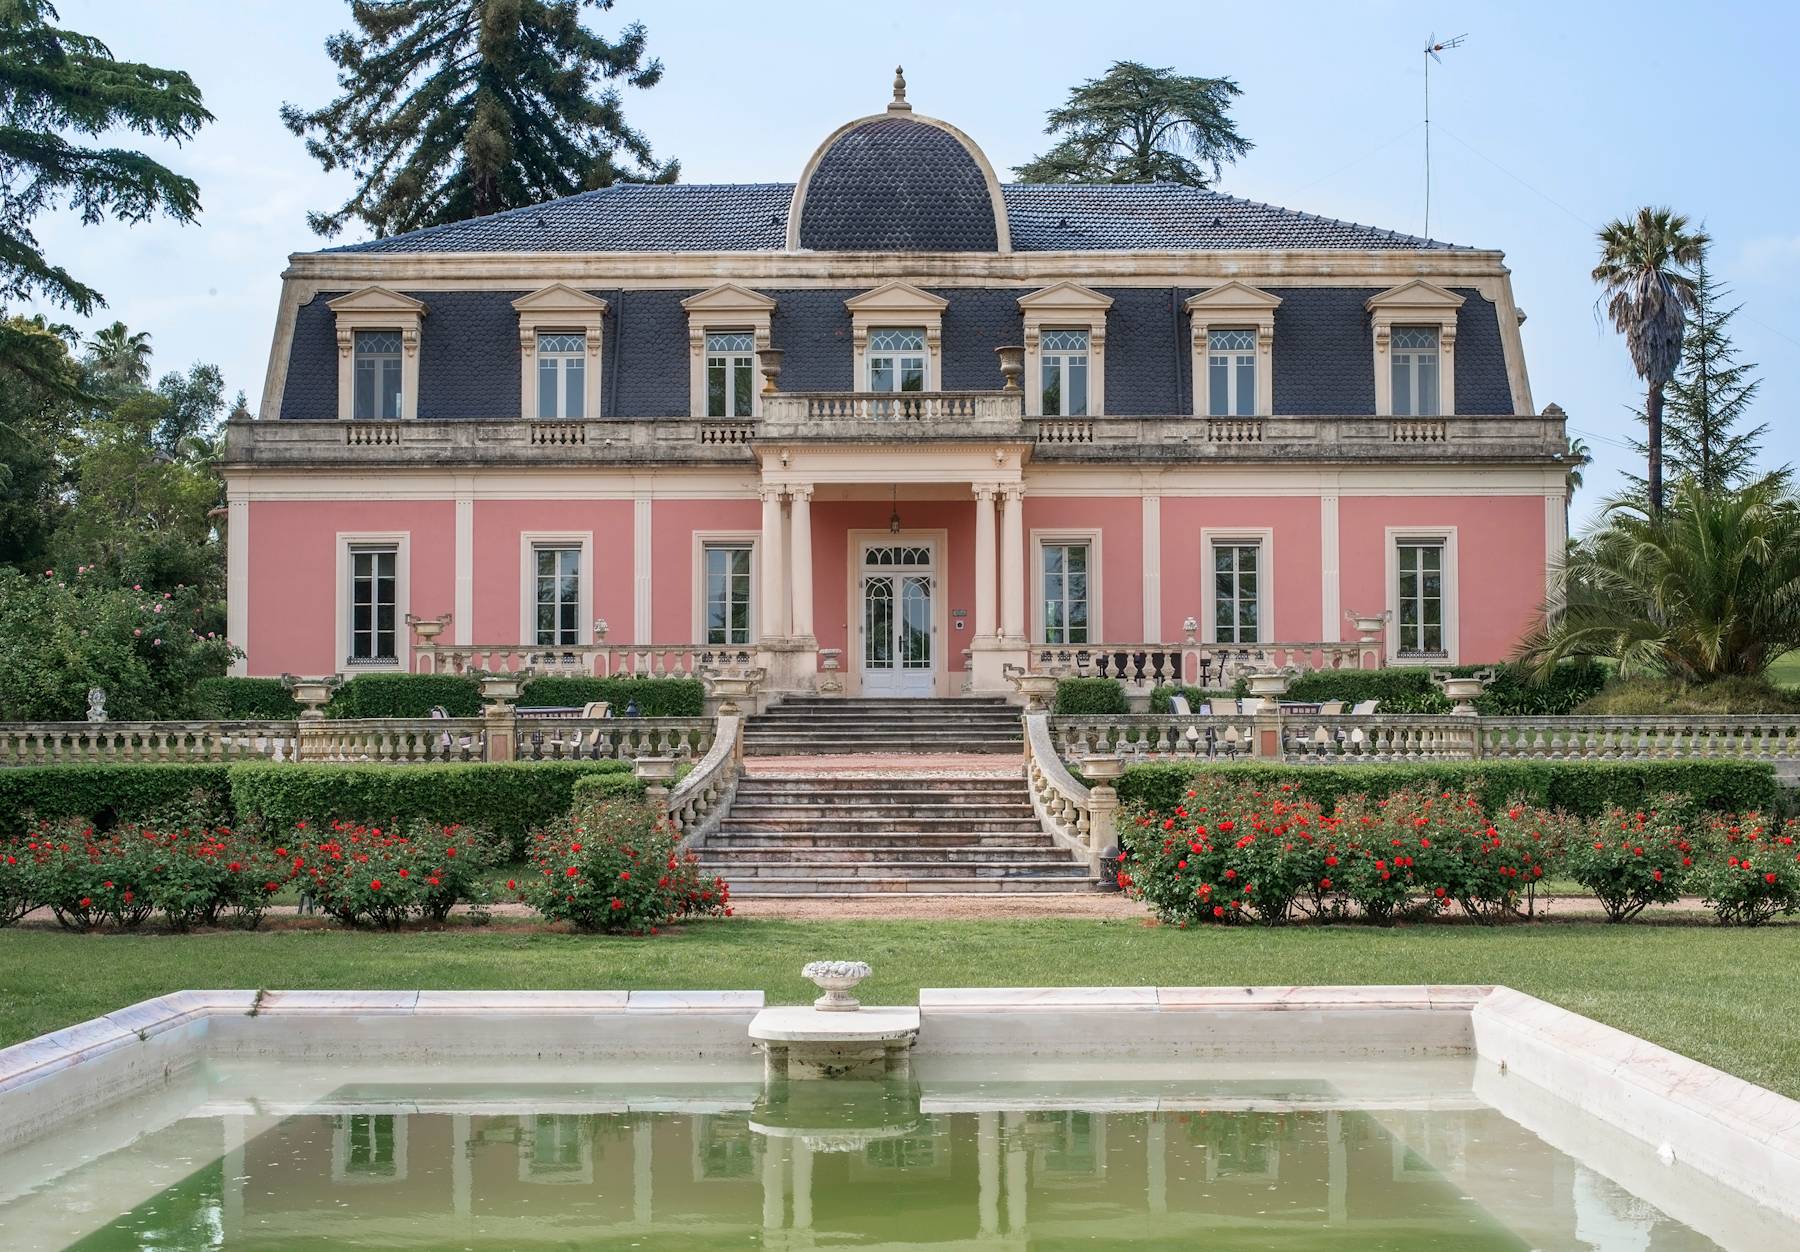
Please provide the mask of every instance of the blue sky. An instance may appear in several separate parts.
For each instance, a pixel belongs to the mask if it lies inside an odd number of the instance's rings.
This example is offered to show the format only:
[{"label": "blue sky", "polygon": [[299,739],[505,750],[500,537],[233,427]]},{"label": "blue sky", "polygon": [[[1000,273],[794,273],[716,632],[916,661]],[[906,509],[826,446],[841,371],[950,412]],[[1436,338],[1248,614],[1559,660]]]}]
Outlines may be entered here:
[{"label": "blue sky", "polygon": [[[777,3],[620,3],[589,20],[604,31],[641,18],[667,75],[652,91],[627,93],[627,115],[693,181],[792,181],[816,144],[840,122],[883,106],[896,62],[905,64],[914,106],[967,130],[1003,171],[1043,149],[1042,117],[1074,83],[1125,57],[1238,80],[1244,91],[1235,113],[1256,148],[1223,177],[1221,191],[1414,233],[1423,221],[1422,47],[1431,33],[1469,35],[1433,72],[1433,235],[1456,242],[1504,249],[1513,272],[1536,403],[1560,402],[1598,457],[1576,511],[1586,515],[1634,458],[1623,445],[1640,389],[1620,340],[1597,314],[1591,281],[1596,226],[1643,203],[1670,204],[1702,221],[1716,240],[1712,263],[1742,303],[1737,342],[1765,379],[1757,412],[1772,428],[1765,455],[1771,464],[1800,459],[1800,228],[1791,51],[1800,41],[1800,6],[1781,4],[1567,3],[1290,3],[1249,9],[1190,3]],[[64,26],[104,38],[117,56],[188,70],[218,120],[166,160],[200,182],[204,211],[198,225],[83,226],[67,214],[40,219],[38,234],[52,257],[109,297],[99,323],[117,318],[153,334],[158,372],[206,359],[258,403],[285,255],[323,245],[305,227],[306,210],[339,204],[349,184],[321,172],[276,117],[282,101],[316,106],[334,93],[323,40],[346,23],[348,7],[333,0],[59,0]]]}]

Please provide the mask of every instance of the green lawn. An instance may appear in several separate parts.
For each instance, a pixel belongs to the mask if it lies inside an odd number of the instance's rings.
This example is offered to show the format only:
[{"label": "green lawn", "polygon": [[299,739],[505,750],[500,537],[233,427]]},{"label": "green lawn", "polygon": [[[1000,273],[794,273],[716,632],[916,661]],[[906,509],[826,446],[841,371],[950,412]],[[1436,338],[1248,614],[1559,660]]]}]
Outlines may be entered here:
[{"label": "green lawn", "polygon": [[1783,686],[1800,686],[1800,651],[1785,654],[1776,660],[1767,671],[1767,676],[1770,682]]},{"label": "green lawn", "polygon": [[776,1002],[800,1002],[812,994],[797,972],[809,958],[866,958],[876,969],[864,1000],[910,1003],[921,985],[1506,983],[1794,1096],[1800,1096],[1800,1049],[1793,1044],[1795,1004],[1800,1004],[1800,929],[1788,925],[1747,932],[1706,926],[1554,922],[1489,929],[1451,924],[1387,930],[1354,927],[1181,931],[1120,920],[1033,920],[978,922],[798,922],[731,918],[648,939],[609,939],[526,931],[459,929],[386,935],[329,929],[187,935],[79,936],[36,930],[0,931],[0,1044],[12,1043],[153,996],[188,987],[287,988],[761,988]]}]

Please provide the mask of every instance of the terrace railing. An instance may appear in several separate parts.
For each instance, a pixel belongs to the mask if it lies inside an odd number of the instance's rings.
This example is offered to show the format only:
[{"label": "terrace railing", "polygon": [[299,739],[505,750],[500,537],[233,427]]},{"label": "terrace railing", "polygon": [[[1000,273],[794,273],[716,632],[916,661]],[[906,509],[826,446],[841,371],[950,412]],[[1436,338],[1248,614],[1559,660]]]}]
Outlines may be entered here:
[{"label": "terrace railing", "polygon": [[302,720],[299,724],[299,759],[307,763],[380,764],[415,764],[482,761],[487,759],[489,726],[485,718],[422,719],[400,718]]},{"label": "terrace railing", "polygon": [[1016,423],[1022,413],[1020,393],[985,391],[924,391],[916,392],[793,392],[764,396],[762,417],[766,428],[788,428],[822,424],[874,422],[922,423],[935,422]]},{"label": "terrace railing", "polygon": [[740,735],[742,718],[735,714],[722,714],[717,720],[716,733],[708,750],[691,771],[670,790],[667,803],[670,823],[681,833],[683,846],[690,847],[701,843],[716,829],[735,796],[742,755]]},{"label": "terrace railing", "polygon": [[514,719],[514,759],[523,761],[569,759],[634,761],[641,758],[672,758],[683,763],[705,758],[716,741],[715,719],[702,717],[628,718],[554,718],[523,715]]},{"label": "terrace railing", "polygon": [[414,665],[417,672],[457,674],[475,672],[543,676],[666,678],[699,678],[706,675],[744,676],[754,667],[754,650],[690,644],[615,644],[605,643],[543,647],[514,644],[447,644],[435,641],[422,641],[414,645]]},{"label": "terrace railing", "polygon": [[93,723],[83,721],[0,724],[0,766],[113,763],[198,762],[203,763],[261,759],[294,760],[298,726],[292,721],[125,721]]},{"label": "terrace railing", "polygon": [[1278,668],[1306,672],[1379,667],[1381,660],[1380,644],[1332,641],[1234,645],[1197,643],[1103,643],[1088,645],[1034,645],[1029,657],[1030,672],[1061,677],[1110,677],[1136,688],[1179,685],[1228,688],[1242,675]]},{"label": "terrace railing", "polygon": [[1110,810],[1102,810],[1101,824],[1106,828],[1097,833],[1093,790],[1075,778],[1065,763],[1066,754],[1060,751],[1051,734],[1047,715],[1031,712],[1025,716],[1027,780],[1034,810],[1044,831],[1076,859],[1089,865],[1097,874],[1101,852],[1105,850],[1099,838],[1111,839]]}]

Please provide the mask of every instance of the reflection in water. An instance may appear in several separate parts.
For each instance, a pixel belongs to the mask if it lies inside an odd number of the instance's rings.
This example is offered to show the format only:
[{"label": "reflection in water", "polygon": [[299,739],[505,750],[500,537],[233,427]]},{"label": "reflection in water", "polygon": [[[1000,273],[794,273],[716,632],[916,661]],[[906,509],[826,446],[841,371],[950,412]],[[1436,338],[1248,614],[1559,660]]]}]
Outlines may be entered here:
[{"label": "reflection in water", "polygon": [[[864,1244],[899,1248],[1226,1247],[1235,1249],[1592,1249],[1672,1251],[1716,1246],[1468,1096],[1386,1108],[1339,1108],[1328,1095],[1277,1099],[1240,1084],[1214,1083],[1205,1095],[1133,1097],[1075,1089],[986,1084],[922,1100],[918,1083],[903,1076],[875,1081],[775,1082],[765,1090],[457,1086],[350,1086],[298,1111],[183,1117],[128,1148],[147,1159],[192,1161],[192,1172],[79,1239],[80,1250],[357,1247],[793,1248]],[[0,1242],[10,1249],[34,1245],[8,1205],[0,1207]],[[82,1193],[61,1178],[43,1185],[36,1200]]]}]

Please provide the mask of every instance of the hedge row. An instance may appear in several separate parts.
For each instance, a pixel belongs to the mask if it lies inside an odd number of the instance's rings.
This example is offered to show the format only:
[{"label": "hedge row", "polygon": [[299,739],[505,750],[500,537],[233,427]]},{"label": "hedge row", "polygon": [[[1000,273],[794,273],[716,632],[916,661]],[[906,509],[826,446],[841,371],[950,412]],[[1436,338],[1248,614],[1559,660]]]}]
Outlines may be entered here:
[{"label": "hedge row", "polygon": [[1151,694],[1150,711],[1155,714],[1168,714],[1172,712],[1173,697],[1179,694],[1187,699],[1190,710],[1198,710],[1202,705],[1210,703],[1216,713],[1235,711],[1234,701],[1245,695],[1243,681],[1239,680],[1238,687],[1231,690],[1206,689],[1187,685],[1158,687]]},{"label": "hedge row", "polygon": [[0,769],[0,836],[22,831],[31,820],[84,819],[105,830],[121,821],[146,820],[176,806],[198,807],[216,814],[230,813],[230,765],[172,764],[28,766]]},{"label": "hedge row", "polygon": [[1127,714],[1130,708],[1122,686],[1118,680],[1102,677],[1079,677],[1060,680],[1057,684],[1053,712],[1058,715],[1110,716]]},{"label": "hedge row", "polygon": [[195,706],[200,717],[220,720],[293,720],[299,716],[301,706],[281,679],[220,676],[200,679],[194,686]]},{"label": "hedge row", "polygon": [[1636,809],[1653,805],[1657,797],[1672,793],[1688,794],[1701,808],[1712,811],[1768,811],[1778,808],[1781,792],[1773,767],[1763,762],[1705,761],[1586,762],[1449,762],[1381,765],[1315,766],[1249,763],[1220,765],[1150,764],[1128,768],[1116,786],[1122,801],[1162,811],[1173,810],[1200,776],[1235,778],[1266,787],[1295,783],[1299,794],[1329,809],[1341,799],[1361,794],[1373,798],[1427,785],[1475,794],[1491,809],[1518,798],[1540,807],[1590,818],[1614,806]]},{"label": "hedge row", "polygon": [[[1380,711],[1390,713],[1441,713],[1450,711],[1451,703],[1433,680],[1434,670],[1424,667],[1392,667],[1375,670],[1342,670],[1313,672],[1295,679],[1284,699],[1308,703],[1342,700],[1347,707],[1372,698],[1380,701]],[[1478,713],[1487,716],[1565,716],[1605,686],[1609,676],[1607,669],[1593,660],[1563,664],[1541,683],[1528,682],[1520,668],[1510,664],[1494,667],[1457,666],[1444,672],[1465,677],[1491,668],[1494,672],[1492,682],[1475,702]]]},{"label": "hedge row", "polygon": [[[471,675],[435,674],[362,674],[354,677],[337,689],[325,711],[333,718],[413,718],[429,716],[433,707],[441,707],[452,717],[478,717],[482,709],[479,678]],[[622,715],[634,699],[641,717],[701,716],[704,712],[704,686],[698,679],[639,678],[537,677],[524,683],[517,703],[521,707],[575,707],[595,701],[609,701],[615,715]],[[275,680],[233,680],[238,682]]]},{"label": "hedge row", "polygon": [[695,717],[704,715],[704,685],[696,679],[635,678],[539,677],[525,684],[518,702],[521,707],[574,707],[597,701],[609,701],[614,716],[622,716],[632,701],[636,701],[640,715],[646,717]]}]

